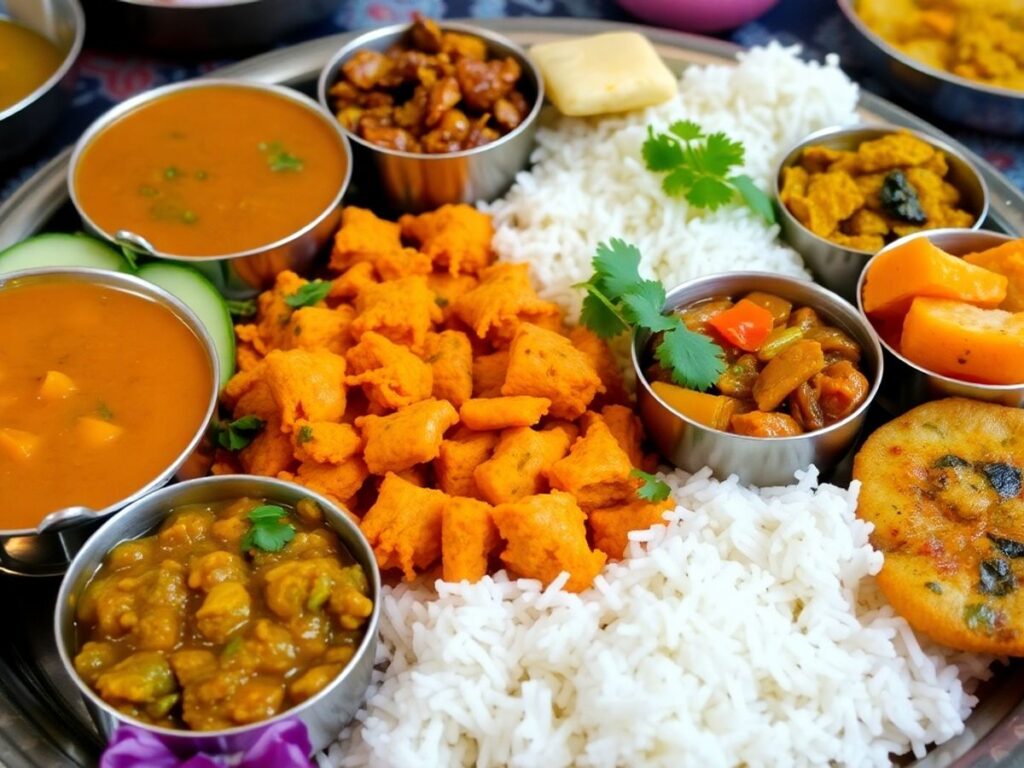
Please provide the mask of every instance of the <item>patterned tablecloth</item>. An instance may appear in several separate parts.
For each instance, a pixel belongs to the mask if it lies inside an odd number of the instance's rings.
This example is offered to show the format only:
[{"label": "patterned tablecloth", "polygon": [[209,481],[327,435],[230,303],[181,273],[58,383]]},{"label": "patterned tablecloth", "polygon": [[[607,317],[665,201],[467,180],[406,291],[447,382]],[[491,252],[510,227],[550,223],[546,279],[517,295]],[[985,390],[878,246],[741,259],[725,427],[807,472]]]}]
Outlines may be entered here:
[{"label": "patterned tablecloth", "polygon": [[[223,59],[184,64],[171,60],[86,49],[81,57],[79,75],[70,110],[54,133],[12,168],[0,170],[0,202],[12,193],[22,182],[64,146],[73,142],[92,120],[115,103],[146,89],[201,74],[233,60]],[[282,46],[329,34],[408,19],[416,11],[435,17],[489,17],[533,15],[585,17],[635,21],[611,0],[339,0],[337,12],[330,18],[279,41]],[[845,68],[867,88],[887,96],[885,86],[872,80],[859,68],[850,48],[846,23],[832,0],[782,0],[770,13],[723,36],[747,47],[775,39],[787,44],[801,44],[807,56],[818,57],[829,51],[839,51]],[[943,128],[972,148],[1024,189],[1024,141],[989,136],[943,124]]]}]

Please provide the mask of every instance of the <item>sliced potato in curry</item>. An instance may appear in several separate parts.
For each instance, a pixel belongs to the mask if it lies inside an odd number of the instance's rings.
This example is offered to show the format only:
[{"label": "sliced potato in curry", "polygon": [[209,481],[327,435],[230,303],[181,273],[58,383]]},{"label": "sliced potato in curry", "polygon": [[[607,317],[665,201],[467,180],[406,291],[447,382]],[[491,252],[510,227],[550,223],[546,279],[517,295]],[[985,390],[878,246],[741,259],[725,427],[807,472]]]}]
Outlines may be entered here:
[{"label": "sliced potato in curry", "polygon": [[952,648],[977,652],[1024,656],[1024,505],[1021,493],[1024,462],[1024,410],[958,398],[922,404],[872,433],[855,459],[853,475],[861,484],[857,515],[875,526],[870,541],[886,555],[877,583],[898,614],[906,618],[913,628]]}]

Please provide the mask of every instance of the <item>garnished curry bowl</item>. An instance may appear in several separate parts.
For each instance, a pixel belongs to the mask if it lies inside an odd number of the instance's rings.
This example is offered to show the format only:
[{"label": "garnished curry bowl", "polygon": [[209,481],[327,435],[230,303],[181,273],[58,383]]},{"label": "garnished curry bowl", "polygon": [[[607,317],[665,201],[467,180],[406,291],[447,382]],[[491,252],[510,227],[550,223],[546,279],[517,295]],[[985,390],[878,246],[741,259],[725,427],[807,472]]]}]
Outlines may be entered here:
[{"label": "garnished curry bowl", "polygon": [[[646,333],[633,335],[632,359],[637,378],[637,396],[640,418],[662,456],[678,467],[693,472],[707,465],[721,478],[736,474],[743,483],[759,486],[785,485],[793,481],[794,472],[814,464],[824,474],[836,466],[850,449],[856,439],[868,409],[878,392],[883,370],[882,352],[873,330],[853,306],[831,292],[811,282],[795,278],[760,272],[735,272],[710,275],[684,283],[667,293],[665,312],[674,312],[706,302],[713,297],[769,294],[791,304],[792,308],[810,308],[823,325],[840,332],[833,336],[855,346],[860,390],[856,404],[822,427],[784,436],[756,436],[738,433],[729,425],[710,426],[707,419],[699,420],[671,405],[671,391],[652,378],[649,364],[651,337]],[[779,411],[780,419],[789,423],[793,418]],[[741,362],[736,360],[724,373],[728,375],[731,368]],[[783,410],[789,407],[789,399],[781,404]],[[788,332],[778,327],[780,337]]]},{"label": "garnished curry bowl", "polygon": [[219,362],[214,343],[202,323],[183,303],[157,286],[133,276],[109,271],[78,268],[50,268],[10,273],[0,278],[0,327],[7,329],[0,344],[4,348],[5,368],[0,390],[0,494],[5,500],[5,519],[0,522],[0,537],[5,541],[4,567],[15,570],[7,542],[17,540],[17,560],[33,560],[33,538],[102,518],[171,480],[199,451],[217,402]]},{"label": "garnished curry bowl", "polygon": [[[889,318],[865,311],[865,286],[870,279],[872,268],[890,253],[918,239],[925,238],[946,253],[957,256],[979,253],[1018,240],[1008,235],[985,230],[946,229],[923,232],[907,236],[889,245],[869,261],[856,284],[857,304],[862,317],[873,325],[878,334],[889,372],[884,394],[902,411],[927,401],[948,397],[963,397],[1017,407],[1024,407],[1024,382],[1005,384],[982,383],[941,374],[909,359],[899,348],[904,324],[902,318]],[[937,348],[952,349],[959,340],[944,340],[935,337],[929,343]],[[1001,333],[997,328],[993,328],[993,333]],[[1006,364],[1017,361],[1005,360]]]},{"label": "garnished curry bowl", "polygon": [[[453,22],[443,22],[439,31],[478,39],[485,43],[488,57],[514,60],[520,72],[517,87],[525,101],[523,112],[514,128],[486,143],[454,151],[432,154],[380,145],[360,136],[358,131],[343,129],[351,142],[356,169],[356,185],[360,190],[381,194],[390,206],[401,211],[420,212],[448,203],[490,201],[506,191],[517,173],[527,165],[533,147],[537,121],[544,103],[544,85],[538,70],[524,50],[507,37],[479,27]],[[344,66],[362,51],[382,53],[407,41],[414,25],[398,24],[375,29],[355,38],[337,52],[321,72],[318,85],[320,104],[333,116],[336,111],[332,89],[344,75]]]},{"label": "garnished curry bowl", "polygon": [[4,85],[17,89],[13,104],[6,100],[4,89],[0,89],[0,165],[15,158],[48,132],[61,115],[73,88],[75,77],[75,66],[85,38],[85,18],[78,0],[29,0],[4,4],[0,24],[8,27],[0,32],[0,68],[6,72]]},{"label": "garnished curry bowl", "polygon": [[[863,144],[899,134],[907,136],[912,144],[911,151],[921,148],[921,142],[934,150],[934,156],[921,160],[922,174],[945,170],[929,178],[939,186],[935,194],[957,193],[956,203],[947,206],[949,216],[966,220],[965,213],[974,219],[969,228],[978,229],[986,218],[989,205],[989,193],[983,177],[972,161],[946,143],[924,133],[890,125],[860,125],[851,127],[831,127],[812,133],[785,153],[775,176],[774,193],[782,237],[800,253],[818,281],[850,302],[855,302],[854,287],[866,263],[881,247],[859,247],[871,240],[892,240],[895,236],[890,227],[896,226],[898,230],[935,227],[924,217],[920,207],[912,213],[901,211],[914,220],[900,220],[885,210],[880,199],[884,190],[888,192],[889,205],[896,206],[904,199],[910,171],[888,165],[880,159],[883,169],[861,172],[858,168],[850,175],[865,201],[862,209],[840,223],[844,224],[860,216],[864,216],[863,227],[864,231],[876,231],[873,226],[884,222],[886,233],[866,236],[845,235],[845,243],[836,242],[806,226],[791,210],[792,203],[787,204],[786,175],[801,162],[807,148],[819,148],[822,154],[832,151],[854,152]],[[838,204],[848,191],[841,188],[828,190],[825,196],[828,205]],[[822,171],[833,171],[835,166],[816,160]],[[880,188],[878,182],[882,176],[886,177]],[[946,227],[951,225],[940,222],[937,226]]]},{"label": "garnished curry bowl", "polygon": [[[971,80],[930,66],[908,55],[884,39],[867,25],[857,12],[855,0],[837,0],[839,8],[853,31],[852,40],[860,60],[865,62],[876,74],[908,101],[921,107],[942,118],[986,132],[1015,136],[1024,130],[1024,92]],[[902,9],[894,5],[893,10],[902,16]]]},{"label": "garnished curry bowl", "polygon": [[280,270],[306,270],[330,238],[340,219],[340,205],[351,175],[351,147],[339,125],[302,93],[280,86],[224,79],[198,79],[154,89],[121,103],[96,120],[79,139],[69,163],[68,180],[71,199],[88,229],[141,255],[186,262],[204,272],[222,291],[233,296],[250,296],[269,286]]},{"label": "garnished curry bowl", "polygon": [[[252,476],[227,475],[203,478],[169,486],[135,502],[108,521],[79,551],[60,586],[54,622],[56,642],[65,670],[77,686],[102,734],[108,738],[120,724],[145,729],[173,750],[227,754],[245,752],[270,729],[279,729],[294,718],[302,722],[313,752],[328,747],[363,702],[374,665],[380,609],[380,576],[373,552],[355,523],[338,507],[320,495],[289,482]],[[104,601],[105,585],[118,591],[125,575],[150,586],[125,593],[138,620],[133,629],[111,628],[107,620],[118,610]],[[244,598],[244,616],[236,611],[238,596]],[[282,517],[267,519],[267,511],[275,508]],[[147,664],[153,674],[134,677]],[[160,682],[159,691],[146,688],[154,679]],[[162,599],[160,590],[179,597]],[[290,526],[290,536],[278,536]],[[223,696],[210,693],[219,686]]]}]

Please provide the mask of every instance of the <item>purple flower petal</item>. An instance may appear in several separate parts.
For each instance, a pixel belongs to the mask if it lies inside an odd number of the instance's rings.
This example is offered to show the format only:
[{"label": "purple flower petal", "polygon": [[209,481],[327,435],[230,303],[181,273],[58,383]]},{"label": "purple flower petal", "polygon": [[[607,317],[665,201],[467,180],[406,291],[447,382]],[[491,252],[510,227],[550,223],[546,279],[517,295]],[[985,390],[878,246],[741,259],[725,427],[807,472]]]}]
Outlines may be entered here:
[{"label": "purple flower petal", "polygon": [[293,717],[275,723],[267,728],[252,747],[246,752],[240,764],[240,768],[307,768],[311,765],[309,755],[312,750],[306,727],[299,719]]},{"label": "purple flower petal", "polygon": [[131,726],[119,726],[115,732],[100,760],[99,768],[163,768],[179,768],[180,760],[154,733]]}]

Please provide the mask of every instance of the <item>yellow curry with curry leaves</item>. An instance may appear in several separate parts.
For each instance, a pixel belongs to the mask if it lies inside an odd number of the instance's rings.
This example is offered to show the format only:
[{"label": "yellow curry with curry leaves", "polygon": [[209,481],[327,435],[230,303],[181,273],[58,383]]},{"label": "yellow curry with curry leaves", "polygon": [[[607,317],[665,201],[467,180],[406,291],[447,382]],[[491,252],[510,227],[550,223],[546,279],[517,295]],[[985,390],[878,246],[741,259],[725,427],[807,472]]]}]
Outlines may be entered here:
[{"label": "yellow curry with curry leaves", "polygon": [[177,507],[154,535],[120,543],[108,555],[80,598],[76,612],[76,628],[81,646],[73,662],[78,673],[105,701],[131,717],[163,727],[199,730],[225,729],[267,719],[315,695],[339,675],[357,650],[373,608],[366,574],[327,525],[318,504],[304,499],[292,509],[250,498]]}]

